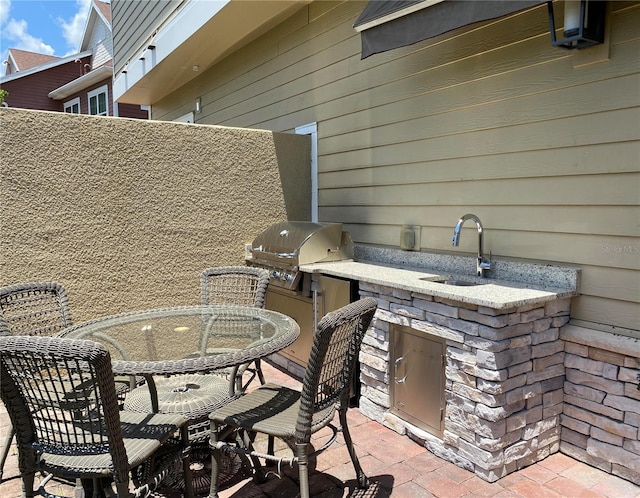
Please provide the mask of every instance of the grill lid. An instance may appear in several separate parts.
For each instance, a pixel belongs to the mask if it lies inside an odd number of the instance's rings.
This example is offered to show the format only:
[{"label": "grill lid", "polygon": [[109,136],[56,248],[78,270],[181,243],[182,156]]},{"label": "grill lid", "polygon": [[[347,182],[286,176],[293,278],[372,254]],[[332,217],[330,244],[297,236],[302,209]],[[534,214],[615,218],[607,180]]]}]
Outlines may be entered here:
[{"label": "grill lid", "polygon": [[342,232],[342,223],[320,223],[293,221],[289,221],[274,224],[259,234],[253,241],[251,250],[253,259],[264,259],[276,262],[280,264],[284,263],[294,266],[322,262],[342,260],[352,258],[353,246],[350,236],[347,232]]}]

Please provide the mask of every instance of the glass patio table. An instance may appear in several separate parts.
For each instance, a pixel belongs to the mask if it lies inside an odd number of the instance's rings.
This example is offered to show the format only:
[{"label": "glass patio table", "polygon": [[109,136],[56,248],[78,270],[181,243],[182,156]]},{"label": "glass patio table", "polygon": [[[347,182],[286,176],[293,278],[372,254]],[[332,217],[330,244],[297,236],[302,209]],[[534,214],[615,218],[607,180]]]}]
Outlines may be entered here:
[{"label": "glass patio table", "polygon": [[[227,305],[200,305],[149,310],[126,313],[85,322],[65,329],[60,335],[67,338],[93,340],[100,343],[110,351],[115,376],[143,377],[153,385],[153,376],[163,376],[202,373],[238,366],[262,358],[279,351],[292,343],[299,335],[299,326],[292,318],[274,311],[245,306]],[[157,396],[151,394],[152,407],[157,411]]]},{"label": "glass patio table", "polygon": [[[101,343],[111,354],[112,367],[117,383],[128,384],[128,393],[124,399],[125,410],[145,412],[181,413],[189,419],[189,436],[192,441],[192,467],[193,487],[199,493],[209,489],[210,475],[205,462],[210,459],[208,444],[208,415],[221,402],[227,402],[237,395],[233,388],[234,382],[217,375],[199,375],[209,372],[232,368],[231,379],[235,374],[235,368],[275,353],[291,344],[299,336],[299,326],[292,318],[277,312],[253,307],[230,305],[198,305],[131,312],[85,322],[65,329],[60,335],[68,338],[92,340]],[[185,489],[181,468],[175,467],[165,479],[172,488]],[[226,479],[234,478],[240,467],[238,461],[229,459],[225,467]],[[147,381],[145,385],[140,384],[141,376]]]}]

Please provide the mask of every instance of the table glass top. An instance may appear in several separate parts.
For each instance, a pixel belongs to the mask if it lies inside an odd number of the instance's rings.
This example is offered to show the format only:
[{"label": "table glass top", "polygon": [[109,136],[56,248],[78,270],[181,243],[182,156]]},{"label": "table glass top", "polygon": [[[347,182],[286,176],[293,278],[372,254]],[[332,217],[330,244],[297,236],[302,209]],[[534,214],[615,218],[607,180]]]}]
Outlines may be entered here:
[{"label": "table glass top", "polygon": [[299,328],[294,320],[280,313],[262,309],[240,306],[210,305],[159,309],[122,314],[76,325],[63,332],[64,337],[97,341],[110,351],[115,373],[184,373],[215,369],[238,364],[276,352],[293,342],[299,333]]}]

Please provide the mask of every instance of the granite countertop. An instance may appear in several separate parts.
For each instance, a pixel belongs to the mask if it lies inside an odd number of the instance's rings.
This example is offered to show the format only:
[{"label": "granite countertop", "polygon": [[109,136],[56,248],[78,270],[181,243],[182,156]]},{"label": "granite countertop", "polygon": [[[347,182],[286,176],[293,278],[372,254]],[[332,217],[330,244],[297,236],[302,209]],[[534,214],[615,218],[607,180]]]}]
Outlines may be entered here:
[{"label": "granite countertop", "polygon": [[[548,277],[549,286],[540,281],[539,276],[519,281],[505,280],[497,278],[481,278],[468,274],[454,273],[445,268],[442,272],[438,270],[390,262],[353,260],[300,265],[300,270],[309,273],[317,273],[400,289],[411,292],[497,309],[505,309],[525,305],[542,303],[578,295],[579,270],[573,270],[578,275],[568,278],[566,273],[560,278]],[[460,280],[481,284],[468,286],[450,285],[436,281],[436,280]],[[525,276],[535,271],[535,266],[528,271],[518,270],[520,275]],[[553,276],[567,269],[561,267]],[[546,271],[549,265],[543,265]]]}]

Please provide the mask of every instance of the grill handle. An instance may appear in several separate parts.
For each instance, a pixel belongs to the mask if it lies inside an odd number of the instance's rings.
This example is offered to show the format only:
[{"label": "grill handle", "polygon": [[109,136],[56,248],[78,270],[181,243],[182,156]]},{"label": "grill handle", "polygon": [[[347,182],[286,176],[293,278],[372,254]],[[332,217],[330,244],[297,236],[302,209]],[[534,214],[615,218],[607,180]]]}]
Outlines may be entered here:
[{"label": "grill handle", "polygon": [[320,318],[319,315],[321,312],[318,301],[320,292],[318,290],[318,282],[314,279],[311,283],[312,298],[313,328],[314,334],[317,329],[318,323]]},{"label": "grill handle", "polygon": [[289,253],[276,253],[277,256],[281,258],[293,258],[297,256],[297,253],[293,252]]}]

